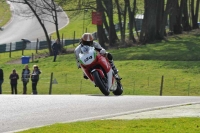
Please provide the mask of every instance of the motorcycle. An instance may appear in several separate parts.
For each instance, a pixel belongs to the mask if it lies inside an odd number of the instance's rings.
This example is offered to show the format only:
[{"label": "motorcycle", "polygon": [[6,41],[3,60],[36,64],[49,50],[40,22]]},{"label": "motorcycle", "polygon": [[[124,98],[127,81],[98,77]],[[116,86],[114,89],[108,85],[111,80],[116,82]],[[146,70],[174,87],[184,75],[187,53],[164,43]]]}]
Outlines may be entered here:
[{"label": "motorcycle", "polygon": [[82,46],[81,48],[81,52],[79,55],[79,59],[80,65],[84,73],[89,79],[93,83],[95,84],[95,87],[98,87],[102,93],[106,96],[108,96],[110,93],[111,92],[115,95],[121,95],[123,92],[123,87],[120,81],[120,78],[118,74],[114,74],[114,73],[108,60],[105,56],[101,55],[98,51],[96,51],[94,47],[86,46]]}]

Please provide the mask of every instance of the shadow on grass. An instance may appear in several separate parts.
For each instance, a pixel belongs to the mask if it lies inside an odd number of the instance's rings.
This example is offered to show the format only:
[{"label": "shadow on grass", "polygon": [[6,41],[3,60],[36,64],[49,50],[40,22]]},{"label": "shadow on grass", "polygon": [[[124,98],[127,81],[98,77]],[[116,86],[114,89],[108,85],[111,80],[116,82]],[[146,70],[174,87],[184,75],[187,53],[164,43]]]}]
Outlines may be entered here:
[{"label": "shadow on grass", "polygon": [[186,40],[180,39],[177,41],[178,40],[173,40],[168,42],[151,44],[144,45],[131,47],[118,50],[111,52],[113,54],[114,58],[114,60],[150,60],[169,61],[200,61],[200,53],[199,55],[200,47],[200,43],[199,45],[200,39],[198,38],[196,38],[192,40]]}]

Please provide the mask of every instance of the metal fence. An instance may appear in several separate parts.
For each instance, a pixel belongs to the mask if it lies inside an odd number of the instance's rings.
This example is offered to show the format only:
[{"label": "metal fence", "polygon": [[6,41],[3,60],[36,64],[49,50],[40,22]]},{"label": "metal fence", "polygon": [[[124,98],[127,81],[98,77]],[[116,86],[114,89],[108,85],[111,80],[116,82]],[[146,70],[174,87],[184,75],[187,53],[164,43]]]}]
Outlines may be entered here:
[{"label": "metal fence", "polygon": [[[19,41],[19,42],[10,43],[0,44],[0,53],[8,52],[12,51],[23,50],[40,50],[48,48],[48,44],[47,41],[32,41],[29,43],[24,43],[23,41]],[[72,44],[78,43],[81,40],[79,39],[63,39],[65,40],[61,40],[61,44],[64,46],[66,46]],[[55,41],[51,41],[52,44]]]}]

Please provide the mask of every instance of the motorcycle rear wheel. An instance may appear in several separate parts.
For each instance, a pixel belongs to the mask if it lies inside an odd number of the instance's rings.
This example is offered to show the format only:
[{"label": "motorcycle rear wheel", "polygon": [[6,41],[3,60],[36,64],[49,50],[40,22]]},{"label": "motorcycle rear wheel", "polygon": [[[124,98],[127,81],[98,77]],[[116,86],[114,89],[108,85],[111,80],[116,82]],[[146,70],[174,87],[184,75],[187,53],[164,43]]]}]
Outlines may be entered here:
[{"label": "motorcycle rear wheel", "polygon": [[93,77],[94,77],[94,81],[96,85],[97,86],[98,86],[101,92],[106,96],[107,96],[111,93],[110,92],[107,87],[105,81],[100,77],[98,72],[96,71],[92,73]]}]

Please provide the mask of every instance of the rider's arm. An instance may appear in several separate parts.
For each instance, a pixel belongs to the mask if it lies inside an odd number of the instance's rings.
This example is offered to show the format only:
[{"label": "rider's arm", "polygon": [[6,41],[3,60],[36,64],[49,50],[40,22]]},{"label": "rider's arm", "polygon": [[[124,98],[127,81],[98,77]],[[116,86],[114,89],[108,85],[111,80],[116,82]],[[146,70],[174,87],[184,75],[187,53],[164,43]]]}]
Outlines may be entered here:
[{"label": "rider's arm", "polygon": [[102,47],[101,46],[99,43],[95,42],[93,42],[93,45],[95,49],[96,50],[100,52],[102,49],[105,49]]},{"label": "rider's arm", "polygon": [[75,56],[78,69],[79,68],[80,68],[79,58],[79,54],[81,51],[81,45],[79,45],[79,47],[78,45],[74,51]]}]

